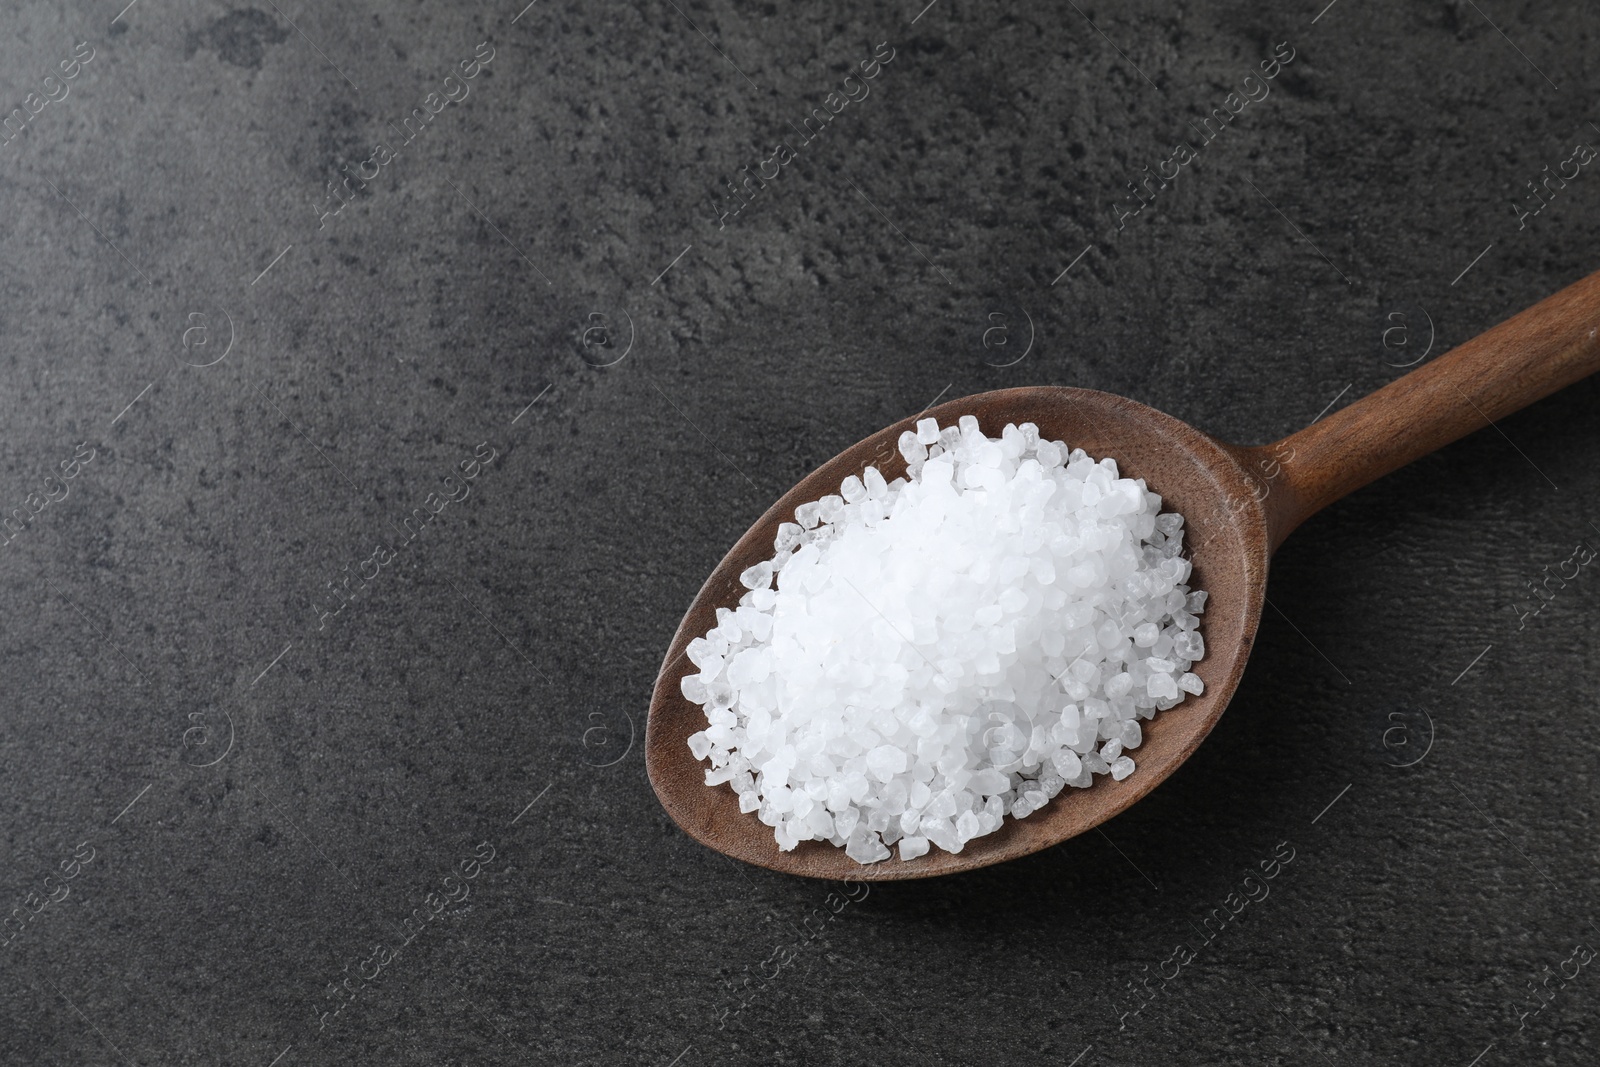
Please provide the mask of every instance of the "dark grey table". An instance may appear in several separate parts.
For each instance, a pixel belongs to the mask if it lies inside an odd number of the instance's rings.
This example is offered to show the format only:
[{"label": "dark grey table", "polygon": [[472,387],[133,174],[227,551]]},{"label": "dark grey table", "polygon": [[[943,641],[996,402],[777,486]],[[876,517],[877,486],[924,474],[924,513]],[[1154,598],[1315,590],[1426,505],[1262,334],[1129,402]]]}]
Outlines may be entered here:
[{"label": "dark grey table", "polygon": [[[1223,724],[1184,770],[1104,831],[968,877],[850,890],[740,866],[690,841],[663,814],[643,773],[642,718],[663,648],[704,574],[772,498],[838,449],[937,400],[1016,384],[1065,383],[1130,395],[1231,441],[1267,441],[1310,423],[1600,266],[1594,89],[1600,16],[1583,4],[1479,2],[1238,4],[708,3],[226,4],[68,0],[4,5],[0,211],[4,532],[0,797],[0,1062],[31,1065],[578,1064],[1587,1064],[1596,1062],[1596,603],[1600,580],[1585,566],[1531,614],[1533,584],[1600,539],[1594,384],[1583,383],[1370,487],[1304,526],[1278,555],[1254,660]],[[1265,863],[1275,877],[1245,897],[1243,877]]]}]

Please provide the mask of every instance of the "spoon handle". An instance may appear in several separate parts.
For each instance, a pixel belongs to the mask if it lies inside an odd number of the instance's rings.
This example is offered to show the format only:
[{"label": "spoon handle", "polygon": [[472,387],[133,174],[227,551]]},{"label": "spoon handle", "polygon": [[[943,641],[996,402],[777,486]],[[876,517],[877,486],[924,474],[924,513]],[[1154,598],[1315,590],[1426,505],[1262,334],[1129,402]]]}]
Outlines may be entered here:
[{"label": "spoon handle", "polygon": [[1600,370],[1600,275],[1598,271],[1373,393],[1275,444],[1237,450],[1250,472],[1266,471],[1265,504],[1273,550],[1306,518],[1366,484]]}]

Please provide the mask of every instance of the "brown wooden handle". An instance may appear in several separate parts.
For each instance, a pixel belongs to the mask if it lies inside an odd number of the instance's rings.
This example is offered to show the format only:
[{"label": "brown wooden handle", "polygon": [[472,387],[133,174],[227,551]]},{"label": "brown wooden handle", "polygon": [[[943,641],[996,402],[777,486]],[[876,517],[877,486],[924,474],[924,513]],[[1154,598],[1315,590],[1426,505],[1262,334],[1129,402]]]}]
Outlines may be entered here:
[{"label": "brown wooden handle", "polygon": [[1600,275],[1598,271],[1334,414],[1274,444],[1237,450],[1244,463],[1263,482],[1271,543],[1274,550],[1305,518],[1366,484],[1600,370]]}]

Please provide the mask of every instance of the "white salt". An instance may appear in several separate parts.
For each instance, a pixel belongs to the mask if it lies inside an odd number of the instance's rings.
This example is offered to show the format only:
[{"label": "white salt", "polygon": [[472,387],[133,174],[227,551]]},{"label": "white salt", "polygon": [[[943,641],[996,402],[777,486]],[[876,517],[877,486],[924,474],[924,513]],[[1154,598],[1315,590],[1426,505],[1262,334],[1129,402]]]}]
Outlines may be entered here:
[{"label": "white salt", "polygon": [[863,865],[888,859],[896,843],[903,862],[937,847],[948,852],[1044,807],[1065,788],[1087,788],[1100,773],[1122,781],[1133,773],[1144,720],[1205,688],[1190,668],[1205,652],[1197,626],[1207,596],[1186,586],[1191,566],[1182,556],[1183,521],[1140,481],[1121,477],[1115,463],[1041,438],[1035,425],[1006,426],[997,440],[985,436],[971,415],[953,427],[925,418],[897,442],[909,474],[888,482],[875,467],[845,479],[838,492],[802,505],[777,532],[773,558],[744,570],[739,605],[718,610],[718,624],[687,649],[698,671],[680,682],[684,696],[706,710],[708,727],[688,739],[694,758],[709,761],[707,783],[730,787],[787,851],[805,840],[826,840]]},{"label": "white salt", "polygon": [[900,856],[903,861],[916,858],[927,853],[929,849],[929,842],[926,837],[909,835],[901,838],[899,845]]}]

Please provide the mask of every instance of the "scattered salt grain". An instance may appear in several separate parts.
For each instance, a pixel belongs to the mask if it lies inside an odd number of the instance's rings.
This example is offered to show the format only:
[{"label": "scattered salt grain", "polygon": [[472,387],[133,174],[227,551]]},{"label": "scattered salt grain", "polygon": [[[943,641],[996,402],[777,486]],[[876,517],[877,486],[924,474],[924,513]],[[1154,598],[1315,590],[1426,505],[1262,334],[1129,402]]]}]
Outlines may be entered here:
[{"label": "scattered salt grain", "polygon": [[1182,520],[1140,481],[1121,477],[1115,463],[1041,438],[1034,424],[1006,425],[1000,438],[987,438],[971,415],[953,427],[925,418],[897,441],[908,475],[888,482],[875,467],[845,479],[838,492],[802,505],[778,530],[773,557],[742,572],[739,605],[717,610],[718,624],[687,647],[697,671],[680,681],[685,698],[704,707],[708,726],[688,739],[695,760],[708,760],[707,783],[734,788],[742,811],[755,813],[785,851],[807,840],[827,840],[860,864],[923,855],[934,845],[948,852],[1046,806],[1064,787],[1087,788],[1100,773],[1121,781],[1133,773],[1144,720],[1205,688],[1190,668],[1205,652],[1197,627],[1207,594],[1189,589]]}]

